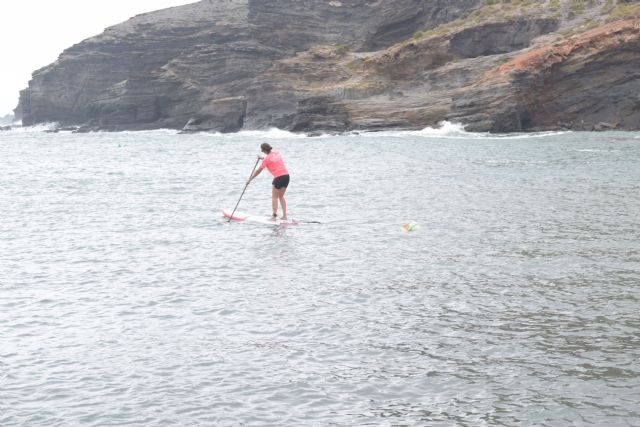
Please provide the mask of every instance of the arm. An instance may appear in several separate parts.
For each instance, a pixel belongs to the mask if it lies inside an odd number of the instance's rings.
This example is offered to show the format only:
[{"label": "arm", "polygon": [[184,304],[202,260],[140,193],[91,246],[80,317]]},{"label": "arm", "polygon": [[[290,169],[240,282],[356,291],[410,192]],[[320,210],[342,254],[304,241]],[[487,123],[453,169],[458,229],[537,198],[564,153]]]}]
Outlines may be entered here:
[{"label": "arm", "polygon": [[249,185],[251,181],[255,178],[261,173],[263,169],[262,167],[258,167],[253,173],[249,179],[246,183],[247,187]]}]

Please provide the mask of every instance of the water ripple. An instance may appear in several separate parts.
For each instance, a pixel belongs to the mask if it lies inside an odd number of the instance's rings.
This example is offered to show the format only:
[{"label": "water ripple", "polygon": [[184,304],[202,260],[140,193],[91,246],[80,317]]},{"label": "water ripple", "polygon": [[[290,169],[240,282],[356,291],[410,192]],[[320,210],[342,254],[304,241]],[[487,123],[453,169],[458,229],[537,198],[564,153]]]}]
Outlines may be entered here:
[{"label": "water ripple", "polygon": [[[322,222],[297,227],[227,224],[218,210],[235,205],[260,141],[253,135],[177,135],[159,132],[84,135],[23,133],[1,134],[0,231],[0,426],[130,425],[634,425],[639,418],[640,348],[638,305],[640,298],[640,219],[640,151],[635,134],[562,134],[512,138],[441,138],[422,134],[297,138],[272,134],[269,141],[284,152],[293,178],[288,198],[293,217]],[[269,179],[261,179],[247,189],[241,210],[269,214]],[[422,227],[414,233],[402,233],[401,224],[415,220]]]}]

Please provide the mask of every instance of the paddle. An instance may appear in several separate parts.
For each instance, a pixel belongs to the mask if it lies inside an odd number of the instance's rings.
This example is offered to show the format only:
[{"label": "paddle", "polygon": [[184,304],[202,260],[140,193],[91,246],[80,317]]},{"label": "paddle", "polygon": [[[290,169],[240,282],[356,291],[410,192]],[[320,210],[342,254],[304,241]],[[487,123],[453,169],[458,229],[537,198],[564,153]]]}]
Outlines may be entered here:
[{"label": "paddle", "polygon": [[[232,219],[233,215],[235,212],[248,186],[248,183],[246,183],[241,195],[228,221],[229,223]],[[259,158],[258,158],[255,165],[254,166],[250,175],[250,179],[252,175],[261,159]]]}]

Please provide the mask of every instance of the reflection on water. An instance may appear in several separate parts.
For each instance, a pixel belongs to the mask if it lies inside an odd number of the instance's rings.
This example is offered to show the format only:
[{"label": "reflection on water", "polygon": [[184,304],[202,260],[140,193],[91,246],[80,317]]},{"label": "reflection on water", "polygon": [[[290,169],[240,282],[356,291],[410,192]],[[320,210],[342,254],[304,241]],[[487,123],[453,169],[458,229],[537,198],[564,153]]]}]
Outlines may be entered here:
[{"label": "reflection on water", "polygon": [[[634,133],[559,134],[495,138],[458,132],[452,135],[419,133],[303,138],[284,134],[184,135],[156,132],[87,135],[20,133],[0,134],[0,320],[0,426],[137,424],[152,425],[635,425],[639,416],[640,284],[640,150]],[[218,212],[235,204],[262,139],[281,149],[293,178],[286,198],[293,218],[323,223],[289,227],[226,223]],[[239,210],[260,214],[270,213],[270,180],[261,176],[248,188]],[[404,234],[400,226],[414,220],[421,228]]]}]

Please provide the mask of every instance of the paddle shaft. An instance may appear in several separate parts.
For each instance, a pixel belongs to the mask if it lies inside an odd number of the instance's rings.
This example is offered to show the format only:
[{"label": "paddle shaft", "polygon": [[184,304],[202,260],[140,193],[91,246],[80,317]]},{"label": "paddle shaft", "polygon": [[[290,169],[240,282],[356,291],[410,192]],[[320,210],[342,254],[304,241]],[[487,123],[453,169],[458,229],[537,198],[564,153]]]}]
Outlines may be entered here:
[{"label": "paddle shaft", "polygon": [[[229,222],[231,221],[234,214],[249,184],[247,183],[246,183],[244,188],[236,205],[228,221]],[[258,158],[255,164],[249,177],[249,180],[253,175],[253,174],[261,159],[259,158]]]}]

